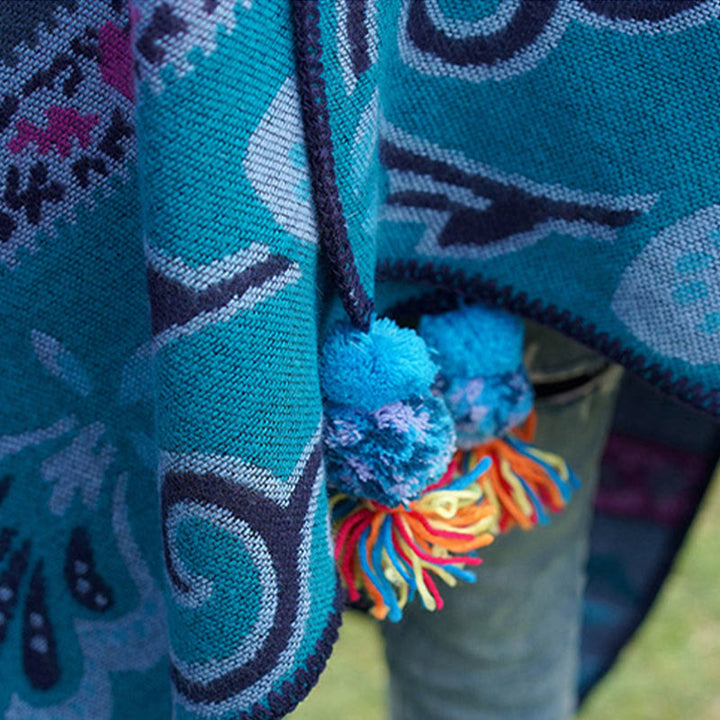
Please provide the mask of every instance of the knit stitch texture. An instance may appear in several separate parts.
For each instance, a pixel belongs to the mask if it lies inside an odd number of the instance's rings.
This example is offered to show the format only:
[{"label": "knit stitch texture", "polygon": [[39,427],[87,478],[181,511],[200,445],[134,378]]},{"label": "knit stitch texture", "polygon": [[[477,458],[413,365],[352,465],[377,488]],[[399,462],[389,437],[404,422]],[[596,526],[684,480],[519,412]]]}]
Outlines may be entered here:
[{"label": "knit stitch texture", "polygon": [[148,718],[277,718],[288,712],[312,688],[332,648],[341,605],[331,553],[323,456],[319,346],[339,314],[367,329],[372,313],[412,316],[456,306],[459,299],[483,301],[549,325],[604,354],[673,396],[720,419],[720,79],[720,2],[716,0],[516,0],[295,0],[52,0],[0,4],[0,705],[6,719]]}]

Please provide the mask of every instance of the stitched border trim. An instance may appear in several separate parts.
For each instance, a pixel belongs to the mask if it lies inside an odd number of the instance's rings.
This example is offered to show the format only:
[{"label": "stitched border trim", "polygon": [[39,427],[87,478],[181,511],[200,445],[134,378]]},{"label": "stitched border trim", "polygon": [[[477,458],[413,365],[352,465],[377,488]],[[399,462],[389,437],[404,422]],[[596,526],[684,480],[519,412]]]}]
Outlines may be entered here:
[{"label": "stitched border trim", "polygon": [[334,155],[322,59],[322,48],[318,0],[292,0],[299,93],[303,117],[304,131],[320,238],[324,252],[329,261],[344,308],[354,325],[364,330],[368,329],[374,303],[362,285],[348,237],[344,214],[336,181]]},{"label": "stitched border trim", "polygon": [[331,612],[326,625],[316,643],[314,653],[304,660],[304,666],[297,669],[293,675],[293,679],[283,682],[280,692],[272,691],[267,696],[268,708],[258,702],[249,712],[242,712],[235,720],[278,720],[293,711],[307,696],[317,682],[326,665],[338,636],[338,630],[342,623],[342,613],[345,607],[345,593],[338,582]]},{"label": "stitched border trim", "polygon": [[699,382],[692,384],[690,379],[684,376],[675,376],[671,370],[661,368],[660,363],[649,363],[645,356],[628,348],[619,340],[610,336],[607,332],[599,332],[594,324],[587,322],[582,318],[552,304],[546,305],[539,299],[532,299],[524,292],[519,292],[510,285],[501,286],[496,280],[487,280],[480,276],[470,277],[462,270],[454,270],[445,265],[436,266],[430,262],[420,264],[416,260],[402,261],[385,261],[378,263],[376,277],[377,281],[407,281],[424,283],[437,288],[459,294],[467,298],[506,308],[510,311],[560,331],[621,365],[662,391],[720,420],[720,389],[709,389]]}]

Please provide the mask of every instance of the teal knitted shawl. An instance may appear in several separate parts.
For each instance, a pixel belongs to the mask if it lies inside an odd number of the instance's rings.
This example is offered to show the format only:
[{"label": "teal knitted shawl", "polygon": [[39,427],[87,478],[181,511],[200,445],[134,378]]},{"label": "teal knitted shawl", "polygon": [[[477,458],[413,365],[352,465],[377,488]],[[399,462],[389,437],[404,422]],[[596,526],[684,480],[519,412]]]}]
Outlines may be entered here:
[{"label": "teal knitted shawl", "polygon": [[494,304],[564,332],[676,398],[720,419],[720,3],[716,0],[294,0],[86,0],[12,1],[0,6],[0,673],[0,711],[6,719],[137,718],[188,718],[278,718],[290,710],[312,688],[332,648],[342,603],[331,552],[321,444],[322,416],[317,349],[331,320],[346,313],[361,328],[372,312],[393,316],[451,308],[459,298]]}]

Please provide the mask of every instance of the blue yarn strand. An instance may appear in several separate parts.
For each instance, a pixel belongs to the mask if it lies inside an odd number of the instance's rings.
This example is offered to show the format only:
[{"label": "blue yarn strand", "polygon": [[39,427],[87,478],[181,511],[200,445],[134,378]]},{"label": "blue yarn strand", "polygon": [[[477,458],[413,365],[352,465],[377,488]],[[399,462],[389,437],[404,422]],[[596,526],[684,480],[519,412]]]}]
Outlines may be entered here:
[{"label": "blue yarn strand", "polygon": [[522,476],[516,474],[533,505],[536,511],[538,518],[538,523],[544,525],[550,524],[550,518],[544,509],[540,500],[537,495],[524,479]]},{"label": "blue yarn strand", "polygon": [[[452,481],[451,483],[437,490],[448,491],[462,490],[474,483],[489,469],[492,461],[488,456],[484,456],[470,472],[465,468],[465,473]],[[462,460],[466,465],[467,456]]]},{"label": "blue yarn strand", "polygon": [[[367,561],[367,543],[370,531],[369,527],[361,535],[359,542],[359,553],[361,565],[364,571],[373,582],[382,596],[384,601],[389,608],[388,617],[391,621],[396,622],[400,620],[402,613],[397,601],[394,593],[389,583],[381,572],[378,574],[370,565]],[[381,547],[377,543],[370,553],[374,564],[379,568],[381,561]]]},{"label": "blue yarn strand", "polygon": [[476,575],[472,572],[463,568],[453,565],[448,564],[442,566],[445,571],[454,576],[467,582],[474,583],[477,579]]},{"label": "blue yarn strand", "polygon": [[381,533],[383,544],[390,559],[396,569],[403,579],[410,587],[414,587],[415,583],[414,579],[409,568],[403,559],[398,555],[393,546],[391,533],[392,527],[391,521],[388,516],[384,521],[381,529]]},{"label": "blue yarn strand", "polygon": [[534,462],[542,467],[558,488],[564,501],[567,502],[571,499],[573,489],[578,489],[580,485],[578,478],[566,464],[569,476],[569,483],[562,479],[555,469],[540,458],[527,452],[527,444],[515,439],[507,438],[506,440],[512,447],[525,456],[530,458]]}]

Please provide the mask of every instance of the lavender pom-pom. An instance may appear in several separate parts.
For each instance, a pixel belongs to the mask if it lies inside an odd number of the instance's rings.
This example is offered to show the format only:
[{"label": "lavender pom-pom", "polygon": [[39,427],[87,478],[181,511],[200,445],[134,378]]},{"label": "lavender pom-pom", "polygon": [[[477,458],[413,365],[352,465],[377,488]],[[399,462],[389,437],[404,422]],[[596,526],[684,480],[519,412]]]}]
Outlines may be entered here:
[{"label": "lavender pom-pom", "polygon": [[389,319],[374,319],[367,334],[346,324],[336,327],[326,340],[321,357],[321,377],[324,399],[325,425],[324,441],[326,468],[330,485],[347,494],[371,499],[390,507],[416,500],[427,487],[441,478],[453,456],[455,439],[453,422],[445,403],[432,389],[438,369],[430,357],[427,346],[413,330],[401,328]]},{"label": "lavender pom-pom", "polygon": [[442,390],[447,405],[454,419],[458,445],[462,449],[469,449],[496,437],[501,437],[526,420],[533,407],[534,397],[533,389],[521,365],[515,372],[508,372],[483,378],[479,377],[472,378],[454,377],[449,379],[442,375],[439,386]]},{"label": "lavender pom-pom", "polygon": [[417,396],[387,404],[371,412],[331,404],[327,407],[325,436],[326,466],[330,483],[347,494],[368,498],[390,507],[407,503],[419,497],[423,490],[442,475],[451,460],[453,449],[453,424],[443,400],[432,395],[424,397]]},{"label": "lavender pom-pom", "polygon": [[434,353],[433,358],[441,365],[438,386],[455,421],[459,448],[468,449],[496,437],[502,437],[525,420],[532,410],[534,399],[533,389],[522,364],[523,325],[521,320],[501,310],[480,305],[469,305],[438,315],[421,317],[418,331]]}]

